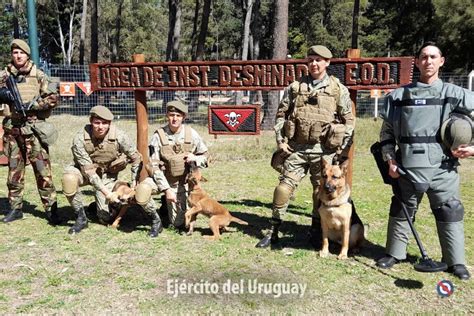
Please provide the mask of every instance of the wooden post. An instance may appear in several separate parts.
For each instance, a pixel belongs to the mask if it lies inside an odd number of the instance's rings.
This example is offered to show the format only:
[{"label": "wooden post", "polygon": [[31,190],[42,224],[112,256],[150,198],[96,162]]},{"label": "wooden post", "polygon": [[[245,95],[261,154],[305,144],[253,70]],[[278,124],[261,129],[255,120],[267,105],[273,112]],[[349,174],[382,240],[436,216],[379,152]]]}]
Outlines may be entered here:
[{"label": "wooden post", "polygon": [[[353,142],[350,149],[349,150],[348,157],[350,161],[349,164],[347,174],[347,178],[346,180],[351,188],[352,188],[353,167],[353,163],[355,147],[355,132],[354,130],[353,141]],[[355,89],[349,89],[351,101],[352,101],[352,110],[354,117],[354,124],[356,120],[356,112],[357,94],[357,90]],[[348,49],[346,52],[347,58],[360,58],[360,49]]]},{"label": "wooden post", "polygon": [[[135,104],[136,119],[137,129],[137,148],[143,158],[143,168],[141,170],[139,180],[140,182],[144,180],[148,175],[146,170],[144,167],[149,161],[148,148],[148,112],[146,98],[146,90],[134,90]],[[133,54],[133,61],[136,63],[141,63],[145,62],[144,54]]]}]

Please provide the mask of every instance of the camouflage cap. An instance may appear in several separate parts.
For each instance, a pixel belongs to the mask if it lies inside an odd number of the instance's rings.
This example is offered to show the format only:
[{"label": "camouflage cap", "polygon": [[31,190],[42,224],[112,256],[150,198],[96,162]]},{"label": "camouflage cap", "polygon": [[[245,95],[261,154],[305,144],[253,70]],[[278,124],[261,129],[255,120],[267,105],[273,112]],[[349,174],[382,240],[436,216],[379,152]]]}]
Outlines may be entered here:
[{"label": "camouflage cap", "polygon": [[332,58],[332,54],[330,50],[326,47],[321,45],[314,45],[309,48],[307,52],[307,56],[314,55],[318,55],[326,59],[328,59]]},{"label": "camouflage cap", "polygon": [[91,108],[90,112],[90,116],[93,117],[98,117],[105,120],[112,121],[114,117],[113,113],[106,107],[104,106],[98,105],[100,106],[95,106]]},{"label": "camouflage cap", "polygon": [[473,122],[468,116],[455,114],[450,117],[450,118],[443,122],[440,133],[442,141],[447,147],[453,150],[457,148],[461,145],[465,144],[469,145],[471,143],[473,134]]},{"label": "camouflage cap", "polygon": [[11,50],[15,49],[13,48],[18,48],[24,51],[27,55],[31,55],[31,50],[29,45],[24,41],[20,39],[14,39],[11,43]]},{"label": "camouflage cap", "polygon": [[174,111],[178,111],[184,114],[188,114],[188,106],[182,102],[177,100],[172,101],[168,102],[166,107],[168,112]]}]

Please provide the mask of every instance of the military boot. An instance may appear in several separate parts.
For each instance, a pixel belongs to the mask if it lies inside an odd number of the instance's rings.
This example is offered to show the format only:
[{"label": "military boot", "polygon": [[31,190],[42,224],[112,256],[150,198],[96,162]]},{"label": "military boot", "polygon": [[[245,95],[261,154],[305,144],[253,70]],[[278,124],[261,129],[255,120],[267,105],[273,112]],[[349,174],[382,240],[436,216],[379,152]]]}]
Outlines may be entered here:
[{"label": "military boot", "polygon": [[152,218],[152,225],[149,234],[150,237],[154,238],[158,236],[158,234],[162,232],[163,230],[163,226],[161,220],[156,211],[155,211],[151,214]]},{"label": "military boot", "polygon": [[322,232],[320,218],[318,217],[313,216],[312,218],[312,222],[311,227],[309,233],[309,241],[312,246],[316,249],[321,249],[322,245]]},{"label": "military boot", "polygon": [[266,248],[272,244],[274,244],[278,243],[279,239],[278,235],[280,224],[281,226],[281,221],[280,219],[272,218],[270,221],[271,225],[272,225],[270,230],[267,234],[267,235],[262,238],[256,245],[257,248]]},{"label": "military boot", "polygon": [[19,219],[23,218],[23,213],[21,209],[17,210],[13,209],[15,210],[10,210],[7,214],[2,220],[4,223],[8,223]]},{"label": "military boot", "polygon": [[61,223],[61,220],[57,212],[57,203],[55,202],[45,211],[49,224],[53,225],[57,225]]},{"label": "military boot", "polygon": [[80,231],[88,226],[88,221],[83,207],[80,207],[77,211],[77,217],[74,225],[69,229],[68,233],[71,234],[75,234],[80,232]]},{"label": "military boot", "polygon": [[169,214],[167,206],[167,203],[166,196],[163,194],[160,199],[161,199],[161,205],[158,212],[159,212],[159,216],[161,220],[163,227],[168,228],[170,225],[170,221]]}]

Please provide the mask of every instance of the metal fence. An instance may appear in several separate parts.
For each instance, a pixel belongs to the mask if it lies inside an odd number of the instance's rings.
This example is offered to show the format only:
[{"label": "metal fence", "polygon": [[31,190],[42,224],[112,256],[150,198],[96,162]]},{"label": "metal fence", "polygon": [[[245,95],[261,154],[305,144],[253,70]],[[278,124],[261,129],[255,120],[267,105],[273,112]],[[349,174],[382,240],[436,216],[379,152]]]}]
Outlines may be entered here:
[{"label": "metal fence", "polygon": [[[60,104],[55,113],[64,113],[81,116],[88,115],[90,108],[98,104],[102,104],[108,106],[118,118],[131,119],[135,118],[135,101],[133,92],[123,91],[98,91],[90,93],[87,85],[90,80],[88,66],[78,65],[65,66],[61,65],[44,65],[43,70],[54,80],[60,83],[62,87],[66,87],[68,91],[61,91]],[[268,102],[269,93],[265,91],[257,92],[241,91],[147,91],[147,105],[150,122],[163,117],[165,112],[163,105],[168,101],[177,97],[187,103],[190,108],[189,121],[205,124],[208,118],[207,113],[209,105],[241,105],[258,103],[264,107]],[[370,91],[358,91],[356,110],[357,117],[377,117],[382,109],[385,94],[389,91],[382,91],[378,97],[371,95]],[[466,88],[468,87],[468,75],[457,75],[445,73],[441,75],[442,79]],[[415,72],[414,77],[418,77]]]}]

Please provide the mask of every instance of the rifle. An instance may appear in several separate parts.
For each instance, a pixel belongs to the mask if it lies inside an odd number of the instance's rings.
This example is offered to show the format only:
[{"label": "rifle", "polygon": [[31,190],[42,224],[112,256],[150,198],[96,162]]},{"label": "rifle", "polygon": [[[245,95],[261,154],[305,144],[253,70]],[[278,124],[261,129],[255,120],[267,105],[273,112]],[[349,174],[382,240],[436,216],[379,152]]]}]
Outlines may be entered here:
[{"label": "rifle", "polygon": [[[19,113],[23,114],[24,117],[26,117],[25,106],[22,101],[21,96],[18,89],[17,83],[12,74],[7,77],[6,83],[6,87],[10,92],[13,98],[12,97],[12,102],[16,111]],[[26,110],[28,110],[27,107]]]}]

